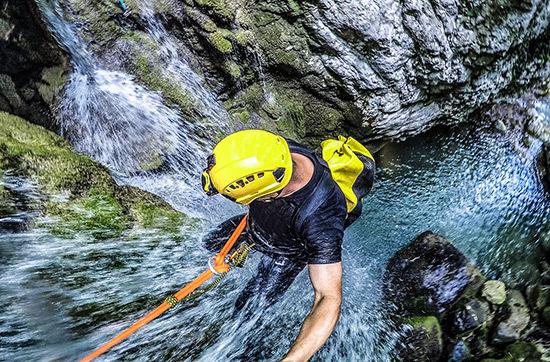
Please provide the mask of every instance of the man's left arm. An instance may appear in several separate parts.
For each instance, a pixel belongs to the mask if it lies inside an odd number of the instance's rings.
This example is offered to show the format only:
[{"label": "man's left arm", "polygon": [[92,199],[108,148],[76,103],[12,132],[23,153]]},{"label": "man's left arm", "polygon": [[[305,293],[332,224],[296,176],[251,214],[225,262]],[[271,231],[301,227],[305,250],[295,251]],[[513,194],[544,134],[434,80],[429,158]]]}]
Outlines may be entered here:
[{"label": "man's left arm", "polygon": [[308,264],[309,275],[314,289],[315,296],[313,305],[310,313],[304,321],[299,334],[289,351],[282,361],[287,362],[302,361],[306,361],[317,351],[321,348],[332,333],[339,318],[342,299],[342,262],[327,264]]}]

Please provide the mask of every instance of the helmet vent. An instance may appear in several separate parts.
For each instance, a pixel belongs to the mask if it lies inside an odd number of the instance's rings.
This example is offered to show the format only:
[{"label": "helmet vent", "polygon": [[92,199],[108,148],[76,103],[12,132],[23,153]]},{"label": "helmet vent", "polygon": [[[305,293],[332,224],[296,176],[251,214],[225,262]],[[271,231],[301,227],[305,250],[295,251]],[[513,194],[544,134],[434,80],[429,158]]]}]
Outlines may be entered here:
[{"label": "helmet vent", "polygon": [[262,172],[261,172],[257,174],[257,177],[260,178],[264,177],[264,173]]},{"label": "helmet vent", "polygon": [[283,168],[278,168],[273,171],[273,174],[277,182],[281,182],[284,177],[285,173],[285,169]]},{"label": "helmet vent", "polygon": [[251,182],[254,181],[254,177],[255,176],[251,175],[246,177],[247,181]]}]

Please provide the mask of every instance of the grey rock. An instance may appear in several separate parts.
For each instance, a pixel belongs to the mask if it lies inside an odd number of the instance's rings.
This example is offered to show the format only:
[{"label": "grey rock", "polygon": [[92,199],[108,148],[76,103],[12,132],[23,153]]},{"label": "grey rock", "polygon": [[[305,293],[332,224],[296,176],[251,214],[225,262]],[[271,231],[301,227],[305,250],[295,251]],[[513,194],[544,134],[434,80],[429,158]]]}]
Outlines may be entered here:
[{"label": "grey rock", "polygon": [[462,334],[464,333],[480,327],[487,323],[492,317],[491,311],[488,303],[477,299],[474,299],[469,301],[453,314],[453,330],[458,334]]},{"label": "grey rock", "polygon": [[510,343],[519,340],[529,324],[530,320],[529,308],[527,306],[524,298],[520,291],[516,290],[510,290],[507,295],[507,299],[508,317],[497,325],[495,333],[492,339],[492,344],[499,344]]},{"label": "grey rock", "polygon": [[485,282],[482,288],[481,292],[483,297],[491,303],[499,305],[505,302],[506,298],[506,287],[504,283],[500,281],[494,280],[490,280]]},{"label": "grey rock", "polygon": [[416,315],[435,315],[439,316],[447,312],[452,305],[465,296],[473,296],[482,284],[484,278],[481,274],[451,242],[441,236],[429,232],[425,232],[417,237],[408,245],[397,252],[388,262],[385,273],[383,289],[385,298],[397,307],[396,314],[405,316]]},{"label": "grey rock", "polygon": [[22,102],[17,92],[16,86],[11,77],[5,74],[0,74],[0,95],[4,97],[9,103],[10,109],[3,110],[8,112],[12,110],[17,111],[22,106]]},{"label": "grey rock", "polygon": [[455,343],[454,344],[451,349],[448,360],[450,362],[461,362],[470,360],[472,358],[472,354],[470,348],[466,342],[462,340],[460,340]]},{"label": "grey rock", "polygon": [[13,233],[18,233],[23,232],[29,229],[29,225],[30,219],[26,217],[19,217],[16,215],[0,218],[0,231],[4,232]]}]

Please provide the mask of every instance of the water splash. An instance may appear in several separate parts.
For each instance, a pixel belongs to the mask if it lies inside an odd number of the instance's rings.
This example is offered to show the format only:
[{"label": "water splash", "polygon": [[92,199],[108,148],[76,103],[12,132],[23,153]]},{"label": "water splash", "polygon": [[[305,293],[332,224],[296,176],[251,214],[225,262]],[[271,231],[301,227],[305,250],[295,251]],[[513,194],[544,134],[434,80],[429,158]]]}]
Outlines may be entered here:
[{"label": "water splash", "polygon": [[139,187],[162,196],[175,207],[192,215],[215,217],[216,213],[208,212],[218,200],[207,200],[199,190],[199,178],[205,158],[212,147],[211,141],[199,135],[207,134],[207,127],[227,130],[225,112],[191,69],[180,57],[175,45],[159,22],[150,14],[147,18],[151,35],[161,44],[163,58],[166,63],[164,69],[186,89],[190,90],[201,103],[206,114],[210,116],[211,122],[198,124],[182,118],[177,110],[166,106],[160,93],[151,91],[138,84],[131,75],[119,71],[107,70],[96,56],[89,52],[76,27],[65,20],[63,9],[58,1],[44,1],[38,2],[41,12],[58,40],[70,53],[73,66],[73,71],[67,84],[59,106],[57,119],[63,136],[70,141],[77,151],[87,154],[107,166],[120,182]]}]

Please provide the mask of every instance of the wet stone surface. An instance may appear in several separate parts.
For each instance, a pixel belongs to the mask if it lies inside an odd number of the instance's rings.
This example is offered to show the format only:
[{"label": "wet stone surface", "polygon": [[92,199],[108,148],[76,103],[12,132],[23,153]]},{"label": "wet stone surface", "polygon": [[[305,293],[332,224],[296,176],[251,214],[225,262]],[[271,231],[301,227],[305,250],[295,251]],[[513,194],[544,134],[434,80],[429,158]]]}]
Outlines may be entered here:
[{"label": "wet stone surface", "polygon": [[386,271],[386,281],[384,285],[384,292],[385,298],[397,306],[399,315],[426,315],[433,314],[440,315],[446,312],[451,305],[468,293],[469,289],[476,289],[479,285],[483,278],[477,269],[470,265],[464,255],[446,239],[431,232],[425,232],[417,237],[413,242],[395,254],[389,261]]}]

